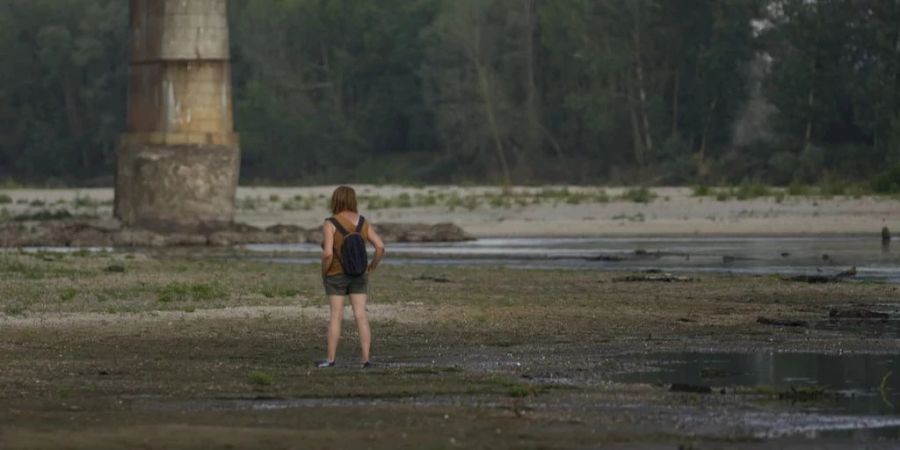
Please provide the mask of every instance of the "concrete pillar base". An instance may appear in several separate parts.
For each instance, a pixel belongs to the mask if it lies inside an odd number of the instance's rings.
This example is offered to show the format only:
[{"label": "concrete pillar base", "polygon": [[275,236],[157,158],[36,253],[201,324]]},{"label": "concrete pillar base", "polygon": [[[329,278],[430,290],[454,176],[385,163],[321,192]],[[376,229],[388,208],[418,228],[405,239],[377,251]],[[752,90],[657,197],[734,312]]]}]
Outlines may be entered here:
[{"label": "concrete pillar base", "polygon": [[222,144],[204,145],[190,144],[178,145],[135,142],[127,136],[122,141],[118,153],[115,202],[115,214],[125,225],[161,231],[207,230],[225,228],[233,223],[236,189],[239,171],[239,146],[235,144]]}]

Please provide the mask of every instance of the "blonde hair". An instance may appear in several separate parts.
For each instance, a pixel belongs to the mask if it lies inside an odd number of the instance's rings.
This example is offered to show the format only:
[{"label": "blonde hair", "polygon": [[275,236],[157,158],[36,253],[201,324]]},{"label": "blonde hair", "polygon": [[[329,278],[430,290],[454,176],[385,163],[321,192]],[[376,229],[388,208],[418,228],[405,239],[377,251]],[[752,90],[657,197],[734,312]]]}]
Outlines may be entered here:
[{"label": "blonde hair", "polygon": [[356,195],[354,189],[348,186],[340,186],[332,193],[331,204],[331,210],[333,214],[337,214],[343,211],[347,211],[358,212]]}]

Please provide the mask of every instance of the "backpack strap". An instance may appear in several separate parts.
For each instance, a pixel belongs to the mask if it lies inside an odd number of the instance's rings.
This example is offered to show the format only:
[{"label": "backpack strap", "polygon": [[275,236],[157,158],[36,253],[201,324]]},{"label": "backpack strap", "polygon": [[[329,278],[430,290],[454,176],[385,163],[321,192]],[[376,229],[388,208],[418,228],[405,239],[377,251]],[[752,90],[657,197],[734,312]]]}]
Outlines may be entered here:
[{"label": "backpack strap", "polygon": [[357,226],[355,231],[357,234],[361,234],[365,223],[365,219],[364,217],[360,215],[359,218]]},{"label": "backpack strap", "polygon": [[327,220],[331,222],[335,227],[342,235],[343,236],[347,236],[349,233],[340,223],[335,217],[331,217],[327,219]]}]

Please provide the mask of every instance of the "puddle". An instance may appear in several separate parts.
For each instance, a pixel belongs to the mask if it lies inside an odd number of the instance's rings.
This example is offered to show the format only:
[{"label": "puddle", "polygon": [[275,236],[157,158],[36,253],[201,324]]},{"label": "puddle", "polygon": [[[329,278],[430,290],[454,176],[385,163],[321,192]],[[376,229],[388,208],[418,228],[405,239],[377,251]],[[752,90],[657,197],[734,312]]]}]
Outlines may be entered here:
[{"label": "puddle", "polygon": [[[900,320],[894,319],[887,320],[869,319],[842,319],[838,320],[831,319],[814,322],[812,328],[820,330],[835,331],[845,333],[851,333],[873,338],[880,339],[889,338],[900,339]],[[892,310],[891,313],[892,317],[897,317],[896,312]],[[900,372],[896,375],[900,376]]]},{"label": "puddle", "polygon": [[[742,354],[738,353],[680,353],[647,355],[639,361],[647,370],[619,375],[616,381],[658,384],[678,384],[712,386],[715,393],[716,388],[741,386],[756,389],[761,393],[789,393],[780,402],[803,411],[846,414],[877,415],[890,415],[900,413],[900,356],[896,355],[773,353]],[[804,393],[810,393],[811,399],[804,399]]]}]

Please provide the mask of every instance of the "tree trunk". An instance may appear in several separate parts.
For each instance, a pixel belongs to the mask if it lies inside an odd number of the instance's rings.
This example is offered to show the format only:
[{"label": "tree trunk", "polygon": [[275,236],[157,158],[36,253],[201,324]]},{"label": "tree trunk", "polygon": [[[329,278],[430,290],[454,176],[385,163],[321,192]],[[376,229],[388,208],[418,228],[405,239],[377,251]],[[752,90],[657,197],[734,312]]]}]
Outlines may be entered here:
[{"label": "tree trunk", "polygon": [[678,135],[679,131],[678,127],[679,111],[680,82],[680,71],[676,66],[676,71],[675,75],[673,91],[672,108],[673,111],[672,116],[672,127],[671,134],[673,138]]},{"label": "tree trunk", "polygon": [[90,164],[87,152],[87,147],[82,140],[84,130],[76,102],[75,95],[68,82],[63,88],[65,106],[70,133],[70,135],[78,148],[80,164],[83,169],[88,169]]},{"label": "tree trunk", "polygon": [[506,157],[502,138],[499,133],[499,129],[494,108],[493,99],[488,79],[484,69],[479,63],[476,67],[488,122],[493,138],[496,150],[501,167],[504,186],[510,186],[510,175],[509,166]]},{"label": "tree trunk", "polygon": [[700,167],[704,166],[705,157],[707,145],[708,134],[714,112],[717,106],[718,100],[716,97],[709,105],[704,121],[699,154],[699,163]]},{"label": "tree trunk", "polygon": [[807,103],[808,110],[804,138],[804,151],[810,148],[812,136],[813,106],[815,98],[814,95],[814,90],[811,84],[809,89]]},{"label": "tree trunk", "polygon": [[633,52],[636,81],[638,92],[640,116],[642,122],[643,130],[644,146],[648,152],[653,150],[653,145],[646,103],[646,92],[644,82],[644,76],[641,52],[640,20],[639,3],[635,2],[633,8],[633,29],[632,38],[634,47]]},{"label": "tree trunk", "polygon": [[641,132],[637,113],[635,107],[635,102],[633,90],[629,83],[625,83],[628,102],[629,113],[633,140],[633,148],[635,159],[639,167],[644,166],[644,144],[641,137]]},{"label": "tree trunk", "polygon": [[469,52],[469,56],[477,75],[478,81],[489,129],[492,137],[497,155],[501,168],[503,182],[504,186],[509,186],[511,182],[510,177],[510,171],[503,142],[503,138],[500,135],[495,109],[493,91],[487,73],[487,69],[482,62],[481,47],[481,34],[477,23],[471,34],[473,44]]},{"label": "tree trunk", "polygon": [[524,0],[524,4],[526,17],[526,54],[527,58],[526,83],[526,89],[527,93],[526,97],[528,122],[528,141],[527,146],[532,148],[538,144],[539,122],[539,113],[537,103],[537,92],[535,70],[535,23],[534,18],[535,0]]}]

